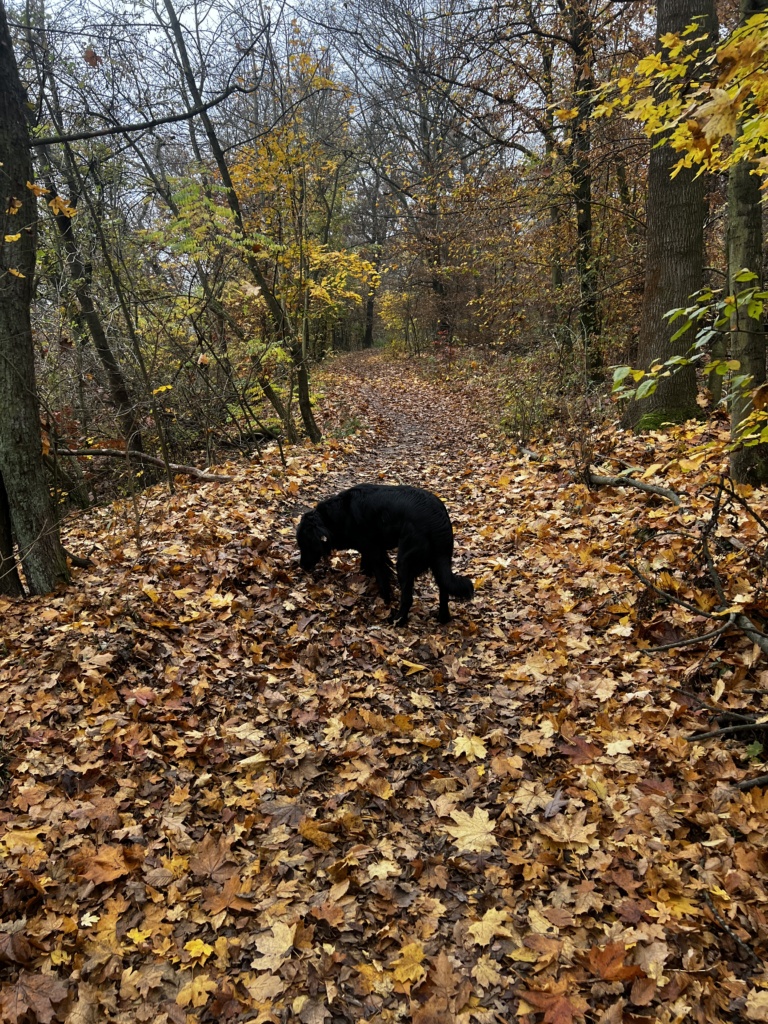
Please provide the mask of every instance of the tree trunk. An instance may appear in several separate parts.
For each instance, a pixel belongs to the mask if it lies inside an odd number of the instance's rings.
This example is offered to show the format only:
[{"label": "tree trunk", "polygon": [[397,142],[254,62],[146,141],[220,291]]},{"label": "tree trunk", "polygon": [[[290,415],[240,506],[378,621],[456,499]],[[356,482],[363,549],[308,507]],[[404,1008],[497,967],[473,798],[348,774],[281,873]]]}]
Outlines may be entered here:
[{"label": "tree trunk", "polygon": [[[706,182],[704,176],[695,177],[695,169],[684,169],[673,179],[669,176],[679,157],[667,145],[651,148],[646,213],[646,269],[638,348],[639,363],[643,369],[687,352],[690,342],[686,335],[674,343],[669,340],[679,325],[671,325],[662,317],[671,309],[688,305],[690,295],[702,286],[704,261],[704,225],[706,213]],[[639,430],[656,428],[664,422],[681,422],[698,414],[695,368],[688,364],[669,376],[660,378],[655,392],[640,402],[631,404],[625,415],[625,422]],[[712,0],[659,0],[657,11],[657,48],[662,49],[660,39],[666,32],[679,33],[697,17],[702,17],[712,37],[715,31],[715,15]]]},{"label": "tree trunk", "polygon": [[[87,330],[106,375],[109,393],[120,424],[120,429],[129,450],[142,451],[141,433],[135,414],[135,404],[131,399],[124,373],[112,350],[101,318],[91,292],[89,277],[72,225],[72,218],[59,210],[53,216],[66,253],[66,263],[79,308],[81,321]],[[58,191],[53,179],[52,165],[45,147],[42,156],[48,167],[41,173],[52,198]],[[70,197],[76,195],[75,183],[69,180]]]},{"label": "tree trunk", "polygon": [[586,365],[590,376],[596,376],[603,361],[597,343],[599,319],[597,296],[597,272],[593,247],[592,187],[591,162],[591,117],[594,80],[592,69],[593,30],[588,3],[584,0],[576,0],[571,7],[571,41],[575,59],[576,87],[574,104],[578,114],[572,124],[572,160],[573,194],[576,210],[576,268],[579,285],[579,327],[586,358]]},{"label": "tree trunk", "polygon": [[23,597],[23,590],[15,560],[13,548],[13,538],[8,500],[2,478],[0,474],[0,594],[13,597]]},{"label": "tree trunk", "polygon": [[[735,295],[743,288],[761,284],[762,258],[762,210],[760,180],[754,173],[755,163],[743,159],[730,169],[728,184],[728,265],[730,294]],[[749,317],[746,308],[740,308],[734,316],[730,336],[731,356],[740,362],[740,373],[751,377],[747,390],[733,395],[731,407],[731,434],[734,441],[740,436],[744,420],[754,410],[750,390],[766,382],[766,339],[763,320]],[[758,485],[768,482],[768,444],[734,449],[731,455],[731,475],[737,482]],[[767,0],[741,0],[741,23],[753,15],[765,11],[768,6]],[[758,275],[757,281],[739,282],[734,278],[745,268]],[[752,117],[751,111],[745,116]]]},{"label": "tree trunk", "polygon": [[[34,355],[30,316],[30,305],[36,256],[36,195],[26,186],[32,175],[25,111],[26,97],[21,85],[4,8],[0,0],[0,163],[3,167],[0,182],[0,472],[12,531],[29,590],[35,594],[48,593],[68,578],[66,559],[60,540],[43,462],[39,415],[34,369]],[[7,532],[1,548],[4,562],[8,554]],[[18,239],[9,242],[4,239],[18,235]]]}]

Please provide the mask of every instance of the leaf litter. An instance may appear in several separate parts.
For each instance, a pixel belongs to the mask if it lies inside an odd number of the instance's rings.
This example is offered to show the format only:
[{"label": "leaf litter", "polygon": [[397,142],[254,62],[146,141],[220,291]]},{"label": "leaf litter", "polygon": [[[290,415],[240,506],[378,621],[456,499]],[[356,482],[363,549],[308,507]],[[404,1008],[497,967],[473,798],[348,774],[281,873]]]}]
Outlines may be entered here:
[{"label": "leaf litter", "polygon": [[[680,509],[658,497],[618,487],[589,491],[571,471],[565,439],[551,440],[537,463],[494,432],[479,383],[429,379],[410,363],[358,356],[337,359],[322,374],[326,443],[290,451],[287,469],[269,452],[262,463],[226,465],[227,486],[179,480],[175,497],[155,487],[136,498],[80,514],[66,523],[66,544],[95,560],[65,592],[20,603],[0,599],[0,715],[5,785],[0,796],[0,1019],[4,1022],[304,1022],[600,1022],[768,1020],[766,851],[768,792],[735,788],[759,766],[762,747],[734,739],[689,740],[717,712],[765,713],[768,678],[762,654],[742,633],[654,653],[649,646],[706,632],[707,589],[693,577],[685,534],[698,515],[703,468],[680,467],[685,454],[713,425],[640,439],[612,429],[591,439],[607,457],[624,459],[687,496]],[[410,626],[397,630],[353,553],[341,552],[313,576],[299,572],[294,536],[298,516],[322,497],[362,480],[426,485],[448,504],[458,541],[454,567],[475,579],[476,598],[443,627],[430,617],[432,579],[419,580]],[[646,530],[658,538],[642,556],[685,607],[643,588],[627,567]],[[744,608],[761,606],[736,555],[729,576]]]}]

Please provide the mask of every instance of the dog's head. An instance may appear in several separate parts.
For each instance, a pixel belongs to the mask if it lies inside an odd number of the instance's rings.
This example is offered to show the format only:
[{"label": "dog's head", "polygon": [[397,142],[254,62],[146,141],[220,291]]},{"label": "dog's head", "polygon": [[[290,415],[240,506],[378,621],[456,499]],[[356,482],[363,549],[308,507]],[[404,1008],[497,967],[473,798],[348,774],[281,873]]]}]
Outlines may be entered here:
[{"label": "dog's head", "polygon": [[297,530],[297,541],[300,551],[300,565],[303,570],[311,571],[321,559],[333,550],[328,530],[317,510],[311,510],[303,515]]}]

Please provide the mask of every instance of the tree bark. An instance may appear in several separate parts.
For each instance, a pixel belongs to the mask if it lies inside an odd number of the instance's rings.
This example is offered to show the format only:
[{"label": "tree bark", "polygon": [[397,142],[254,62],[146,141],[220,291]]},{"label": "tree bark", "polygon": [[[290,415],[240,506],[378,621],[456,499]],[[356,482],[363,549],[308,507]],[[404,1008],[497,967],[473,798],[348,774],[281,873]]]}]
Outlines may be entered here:
[{"label": "tree bark", "polygon": [[[752,173],[756,166],[752,161],[742,160],[730,169],[728,184],[728,257],[729,291],[733,296],[746,287],[762,284],[762,210],[760,178]],[[740,437],[745,419],[754,410],[750,390],[766,382],[766,338],[763,320],[750,318],[745,308],[740,308],[734,316],[730,336],[731,356],[740,362],[739,373],[751,377],[747,391],[734,394],[731,405],[731,434],[734,441]],[[730,458],[731,475],[736,482],[757,485],[768,483],[768,444],[736,448]],[[741,0],[741,21],[768,9],[768,0]],[[738,282],[735,277],[745,268],[757,274],[757,279],[749,282]],[[742,121],[754,115],[750,109],[742,117]]]},{"label": "tree bark", "polygon": [[[27,185],[32,173],[26,118],[26,98],[19,77],[4,7],[0,0],[0,163],[3,167],[0,182],[0,472],[11,526],[27,585],[32,594],[48,593],[69,576],[44,469],[35,375],[30,310],[36,255],[37,198]],[[7,557],[7,536],[1,553]]]},{"label": "tree bark", "polygon": [[[639,338],[639,363],[644,370],[673,356],[686,354],[690,343],[686,335],[672,344],[670,340],[678,325],[670,325],[663,315],[671,309],[688,305],[690,296],[702,286],[704,265],[704,225],[706,214],[706,182],[704,176],[695,177],[695,169],[683,169],[673,180],[670,175],[679,158],[669,146],[659,145],[651,148],[646,213],[646,269]],[[688,364],[668,377],[661,377],[655,392],[640,402],[632,403],[625,415],[625,423],[639,429],[657,428],[664,422],[680,422],[698,415],[695,368]],[[662,49],[661,38],[666,33],[679,33],[697,17],[703,19],[712,38],[715,31],[715,14],[712,0],[659,0],[657,11],[657,48]]]},{"label": "tree bark", "polygon": [[586,359],[586,367],[591,377],[597,375],[602,362],[601,354],[596,344],[599,331],[599,317],[597,297],[597,269],[595,263],[593,240],[591,151],[591,118],[594,78],[592,70],[593,28],[587,0],[577,0],[571,5],[570,20],[571,43],[573,50],[576,76],[574,105],[578,113],[572,124],[572,164],[573,194],[576,211],[576,268],[579,285],[579,326]]},{"label": "tree bark", "polygon": [[2,475],[0,475],[0,594],[13,597],[23,597],[23,589],[14,557],[13,542],[9,503],[3,482]]}]

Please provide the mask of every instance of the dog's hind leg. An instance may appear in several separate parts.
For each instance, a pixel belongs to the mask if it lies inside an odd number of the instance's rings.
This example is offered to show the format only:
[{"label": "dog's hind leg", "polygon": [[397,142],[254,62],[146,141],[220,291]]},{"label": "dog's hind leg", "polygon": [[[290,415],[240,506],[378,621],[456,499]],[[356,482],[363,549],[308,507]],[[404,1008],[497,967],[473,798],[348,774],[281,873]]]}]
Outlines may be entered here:
[{"label": "dog's hind leg", "polygon": [[440,623],[447,623],[451,618],[448,603],[448,592],[444,587],[440,586],[439,589],[439,606],[437,618]]}]

